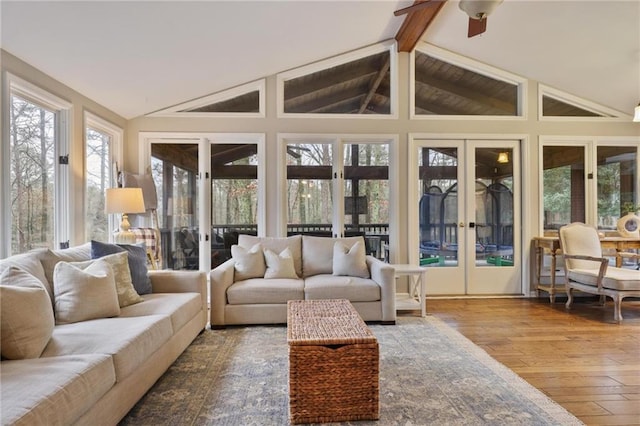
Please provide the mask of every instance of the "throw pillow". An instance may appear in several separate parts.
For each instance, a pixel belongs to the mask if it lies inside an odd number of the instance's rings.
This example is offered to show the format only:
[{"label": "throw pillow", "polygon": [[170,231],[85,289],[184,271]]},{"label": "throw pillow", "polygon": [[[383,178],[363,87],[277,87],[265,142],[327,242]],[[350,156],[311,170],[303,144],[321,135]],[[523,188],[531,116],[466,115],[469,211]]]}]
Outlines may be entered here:
[{"label": "throw pillow", "polygon": [[279,255],[268,249],[264,249],[264,256],[266,264],[266,270],[264,276],[265,279],[282,278],[291,278],[296,279],[298,276],[295,270],[293,257],[289,248],[285,248]]},{"label": "throw pillow", "polygon": [[93,319],[117,316],[120,312],[115,282],[112,267],[105,261],[99,260],[88,265],[83,270],[81,265],[75,265],[64,261],[57,264],[54,271],[54,301],[56,324],[62,324],[73,323]]},{"label": "throw pillow", "polygon": [[[132,283],[131,275],[129,267],[128,256],[128,252],[121,252],[102,257],[99,259],[108,263],[112,268],[117,291],[118,301],[120,308],[124,307],[144,301],[136,291]],[[82,262],[74,262],[71,264],[85,270],[90,264],[98,260],[91,260]]]},{"label": "throw pillow", "polygon": [[146,249],[144,245],[114,244],[104,243],[91,240],[91,256],[93,260],[107,255],[125,251],[129,254],[128,258],[131,275],[131,280],[136,291],[139,295],[148,294],[152,292],[151,282],[148,276],[147,259]]},{"label": "throw pillow", "polygon": [[48,293],[41,281],[27,272],[12,266],[3,271],[0,277],[0,341],[2,358],[15,359],[38,358],[44,350],[52,335],[55,323],[52,304]]},{"label": "throw pillow", "polygon": [[334,245],[333,256],[333,275],[351,276],[355,277],[368,278],[370,277],[369,270],[366,263],[366,253],[364,244],[360,241],[359,241],[349,248],[341,242],[336,242]]},{"label": "throw pillow", "polygon": [[262,248],[260,243],[256,244],[248,250],[238,245],[233,245],[231,248],[232,257],[235,262],[235,274],[234,281],[239,281],[254,278],[259,278],[264,276],[266,267]]}]

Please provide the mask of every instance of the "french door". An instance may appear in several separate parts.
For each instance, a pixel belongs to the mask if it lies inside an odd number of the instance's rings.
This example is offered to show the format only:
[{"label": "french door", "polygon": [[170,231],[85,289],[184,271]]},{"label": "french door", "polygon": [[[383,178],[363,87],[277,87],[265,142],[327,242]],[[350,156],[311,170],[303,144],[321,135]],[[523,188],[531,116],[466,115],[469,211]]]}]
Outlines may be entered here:
[{"label": "french door", "polygon": [[230,258],[230,248],[240,233],[260,234],[264,232],[265,212],[263,205],[264,195],[264,134],[217,134],[187,135],[175,133],[150,133],[144,138],[158,197],[158,224],[161,233],[162,265],[168,269],[190,269],[207,271]]},{"label": "french door", "polygon": [[502,295],[522,293],[521,266],[520,207],[521,203],[520,162],[519,140],[414,140],[410,158],[413,176],[410,180],[417,213],[412,220],[419,233],[410,233],[410,256],[413,263],[418,263],[429,268],[427,295]]}]

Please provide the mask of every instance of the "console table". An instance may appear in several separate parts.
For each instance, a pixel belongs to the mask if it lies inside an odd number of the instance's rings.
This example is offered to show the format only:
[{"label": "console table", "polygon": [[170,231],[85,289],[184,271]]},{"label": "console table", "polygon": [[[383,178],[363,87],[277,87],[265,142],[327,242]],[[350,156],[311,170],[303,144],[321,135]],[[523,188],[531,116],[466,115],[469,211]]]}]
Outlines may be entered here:
[{"label": "console table", "polygon": [[[545,236],[543,237],[534,237],[533,241],[536,258],[536,288],[537,292],[544,291],[549,294],[550,302],[554,304],[555,298],[555,294],[559,292],[564,292],[564,288],[560,289],[556,287],[556,256],[561,253],[559,237],[555,236]],[[613,237],[605,237],[600,239],[601,245],[603,249],[616,249],[616,267],[622,267],[622,257],[620,253],[629,249],[640,249],[640,238]],[[544,252],[546,248],[551,255],[550,276],[550,285],[541,284],[541,276],[543,264]]]}]

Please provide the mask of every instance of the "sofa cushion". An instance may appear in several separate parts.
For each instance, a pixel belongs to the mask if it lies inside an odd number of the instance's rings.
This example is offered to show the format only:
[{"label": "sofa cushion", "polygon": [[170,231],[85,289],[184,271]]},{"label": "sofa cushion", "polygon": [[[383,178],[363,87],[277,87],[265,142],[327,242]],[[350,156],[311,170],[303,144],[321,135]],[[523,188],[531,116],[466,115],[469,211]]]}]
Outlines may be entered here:
[{"label": "sofa cushion", "polygon": [[263,277],[266,269],[262,246],[259,242],[248,249],[238,245],[233,245],[231,248],[231,253],[234,260],[234,279],[238,281],[254,278]]},{"label": "sofa cushion", "polygon": [[255,278],[247,280],[236,282],[227,289],[227,295],[228,303],[232,305],[249,304],[281,304],[285,303],[289,300],[304,300],[304,281],[301,279],[271,279]]},{"label": "sofa cushion", "polygon": [[302,276],[302,235],[297,235],[285,238],[277,238],[259,237],[242,234],[240,234],[238,238],[238,245],[248,249],[255,245],[257,243],[261,243],[263,249],[268,249],[273,251],[276,253],[281,253],[285,248],[289,248],[293,258],[295,270],[298,277]]},{"label": "sofa cushion", "polygon": [[49,250],[47,249],[36,249],[27,253],[19,254],[0,260],[0,274],[10,267],[14,266],[29,273],[38,279],[45,287],[50,297],[51,303],[53,303],[53,293],[51,285],[47,278],[42,264],[40,260],[41,256]]},{"label": "sofa cushion", "polygon": [[202,306],[202,301],[200,293],[157,293],[145,295],[142,303],[131,305],[121,309],[120,317],[136,317],[157,314],[170,315],[172,326],[174,331],[178,331],[195,316],[201,314]]},{"label": "sofa cushion", "polygon": [[91,240],[91,258],[96,259],[107,255],[125,251],[128,253],[128,259],[132,282],[135,289],[139,295],[148,294],[152,292],[152,288],[148,274],[146,248],[142,245],[118,244],[109,244]]},{"label": "sofa cushion", "polygon": [[334,243],[333,254],[333,275],[342,276],[348,276],[366,278],[370,278],[369,270],[366,261],[366,255],[365,246],[363,241],[358,241],[350,247],[346,246],[343,242],[338,241]]},{"label": "sofa cushion", "polygon": [[[130,271],[127,252],[121,252],[102,257],[98,260],[107,262],[111,267],[113,271],[119,306],[122,308],[143,301],[142,297],[136,292],[132,282]],[[84,262],[78,262],[74,264],[84,269],[93,262],[99,261],[97,260],[89,260]]]},{"label": "sofa cushion", "polygon": [[111,356],[102,354],[88,354],[84,355],[73,355],[50,358],[43,358],[15,361],[2,361],[0,372],[2,387],[0,394],[0,405],[2,409],[2,424],[23,425],[67,425],[72,424],[101,398],[115,383],[115,374]]},{"label": "sofa cushion", "polygon": [[306,300],[329,299],[346,299],[352,302],[364,302],[377,301],[381,300],[381,290],[379,285],[374,281],[370,279],[356,277],[338,276],[324,274],[306,278],[304,291]]},{"label": "sofa cushion", "polygon": [[2,356],[8,359],[17,359],[36,358],[40,356],[50,339],[53,331],[55,322],[52,305],[48,294],[42,282],[27,272],[12,266],[0,273],[0,330],[1,352]]},{"label": "sofa cushion", "polygon": [[71,262],[77,262],[91,260],[90,249],[90,244],[87,243],[80,246],[66,249],[54,250],[45,249],[40,255],[40,260],[47,280],[51,287],[53,284],[53,276],[55,268],[58,262],[62,261]]},{"label": "sofa cushion", "polygon": [[335,242],[341,242],[349,248],[359,241],[364,241],[363,236],[354,237],[338,238],[310,236],[304,235],[302,238],[302,259],[303,277],[307,277],[319,274],[333,274],[333,252]]},{"label": "sofa cushion", "polygon": [[93,319],[115,316],[119,315],[120,311],[113,271],[107,262],[101,260],[87,264],[77,263],[59,262],[54,271],[54,303],[56,324],[65,324]]},{"label": "sofa cushion", "polygon": [[266,264],[266,270],[264,274],[264,279],[289,278],[294,279],[299,278],[296,273],[291,252],[288,247],[278,254],[268,249],[264,249],[264,257]]},{"label": "sofa cushion", "polygon": [[[612,267],[608,267],[606,274],[603,278],[603,287],[616,290],[640,290],[639,272],[635,270]],[[586,284],[597,286],[598,269],[572,269],[567,274],[568,278]]]},{"label": "sofa cushion", "polygon": [[116,381],[120,382],[138,368],[157,350],[171,338],[173,331],[171,320],[168,315],[148,315],[146,316],[126,318],[122,317],[92,320],[56,326],[51,339],[41,357],[54,357],[63,355],[82,354],[107,354],[113,356],[116,377]]}]

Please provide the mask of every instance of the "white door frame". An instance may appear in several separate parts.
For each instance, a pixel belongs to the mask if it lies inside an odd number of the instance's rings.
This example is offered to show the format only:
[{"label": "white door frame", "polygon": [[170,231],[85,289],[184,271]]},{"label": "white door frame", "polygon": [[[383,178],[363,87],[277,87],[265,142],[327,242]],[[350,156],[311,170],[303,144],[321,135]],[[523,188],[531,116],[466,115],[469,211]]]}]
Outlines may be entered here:
[{"label": "white door frame", "polygon": [[[408,156],[408,176],[407,180],[408,188],[408,205],[413,206],[418,206],[418,166],[417,151],[423,140],[453,141],[458,140],[481,141],[511,141],[516,140],[520,142],[520,147],[521,209],[520,221],[521,225],[521,241],[519,249],[521,294],[530,295],[529,280],[530,269],[528,258],[528,243],[533,236],[533,227],[524,225],[531,223],[531,216],[530,199],[524,195],[531,193],[531,183],[529,176],[531,170],[529,150],[529,135],[523,134],[487,134],[475,133],[471,134],[409,133],[408,138],[409,151]],[[407,241],[407,250],[409,263],[419,265],[419,254],[415,248],[419,246],[419,236],[417,232],[408,232]],[[407,212],[408,230],[419,228],[418,208],[408,208]]]}]

